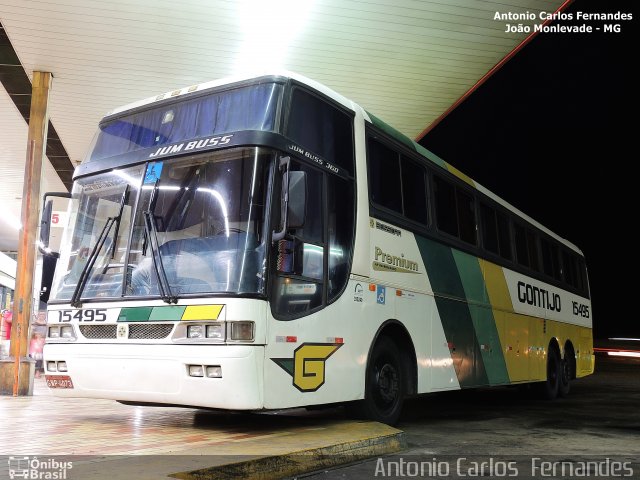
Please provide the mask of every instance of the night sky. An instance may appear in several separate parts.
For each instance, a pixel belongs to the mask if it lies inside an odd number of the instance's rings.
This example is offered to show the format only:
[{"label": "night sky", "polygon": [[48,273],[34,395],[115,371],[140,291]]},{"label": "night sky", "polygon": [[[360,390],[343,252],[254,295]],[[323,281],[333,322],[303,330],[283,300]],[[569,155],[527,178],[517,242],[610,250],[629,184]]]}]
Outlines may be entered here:
[{"label": "night sky", "polygon": [[[566,12],[633,12],[633,21],[587,23],[596,27],[604,23],[621,23],[622,33],[552,33],[540,34],[419,142],[552,230],[580,247],[586,255],[592,295],[595,336],[640,336],[636,279],[640,243],[630,231],[638,220],[637,178],[631,173],[639,157],[632,145],[638,140],[637,99],[638,80],[631,72],[632,65],[638,65],[637,34],[638,17],[631,1],[606,1],[576,0]],[[585,23],[563,21],[566,25]]]}]

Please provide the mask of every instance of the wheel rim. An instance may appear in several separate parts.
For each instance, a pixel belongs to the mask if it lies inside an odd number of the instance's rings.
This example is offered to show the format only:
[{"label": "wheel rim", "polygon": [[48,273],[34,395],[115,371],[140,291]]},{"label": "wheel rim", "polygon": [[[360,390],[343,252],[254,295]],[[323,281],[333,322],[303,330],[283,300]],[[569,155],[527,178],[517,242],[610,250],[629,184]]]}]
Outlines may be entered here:
[{"label": "wheel rim", "polygon": [[558,370],[557,359],[555,355],[552,355],[548,364],[547,378],[551,386],[555,386],[558,381]]},{"label": "wheel rim", "polygon": [[374,397],[376,405],[383,410],[388,410],[392,409],[399,399],[399,372],[394,364],[387,362],[381,362],[375,373],[374,382]]}]

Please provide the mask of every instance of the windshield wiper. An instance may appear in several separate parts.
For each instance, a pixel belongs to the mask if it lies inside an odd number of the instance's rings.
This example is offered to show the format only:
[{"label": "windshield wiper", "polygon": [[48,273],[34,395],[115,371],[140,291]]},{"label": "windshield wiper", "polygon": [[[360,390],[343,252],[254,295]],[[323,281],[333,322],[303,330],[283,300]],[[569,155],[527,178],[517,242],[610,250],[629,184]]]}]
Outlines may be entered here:
[{"label": "windshield wiper", "polygon": [[152,259],[158,282],[160,294],[164,302],[171,304],[177,303],[178,297],[172,294],[165,269],[164,268],[159,248],[157,237],[157,232],[152,210],[143,211],[144,219],[145,233],[148,240],[148,245],[151,251]]},{"label": "windshield wiper", "polygon": [[[155,209],[155,206],[157,198],[156,194],[157,192],[160,179],[158,177],[154,183],[154,185],[150,197],[148,211],[152,213]],[[143,240],[142,249],[142,255],[146,257],[146,253],[149,240],[149,233],[146,227],[147,227],[146,222],[146,218],[145,219],[145,235]],[[146,217],[146,213],[147,212],[143,212],[143,215]]]},{"label": "windshield wiper", "polygon": [[130,186],[127,184],[121,198],[118,214],[113,217],[109,217],[99,235],[98,240],[90,254],[84,267],[79,277],[78,282],[71,298],[70,305],[78,309],[81,305],[81,295],[89,279],[89,274],[93,269],[95,262],[107,239],[112,228],[115,224],[116,229],[112,248],[111,257],[113,259],[115,255],[117,236],[121,219],[129,194]]}]

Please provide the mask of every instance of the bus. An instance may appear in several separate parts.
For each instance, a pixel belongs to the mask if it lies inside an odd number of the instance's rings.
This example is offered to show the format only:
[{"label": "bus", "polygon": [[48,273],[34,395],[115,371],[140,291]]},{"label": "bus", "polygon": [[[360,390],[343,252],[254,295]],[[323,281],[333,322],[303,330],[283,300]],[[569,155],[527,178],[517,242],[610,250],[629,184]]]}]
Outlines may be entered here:
[{"label": "bus", "polygon": [[398,421],[405,398],[429,392],[534,383],[546,399],[568,394],[571,380],[593,373],[592,323],[587,272],[581,251],[361,107],[323,85],[293,73],[209,82],[169,92],[115,110],[103,118],[85,161],[76,168],[65,230],[48,306],[48,337],[44,351],[47,385],[56,396],[111,399],[130,404],[171,405],[249,411],[344,404],[360,416],[390,424]]}]

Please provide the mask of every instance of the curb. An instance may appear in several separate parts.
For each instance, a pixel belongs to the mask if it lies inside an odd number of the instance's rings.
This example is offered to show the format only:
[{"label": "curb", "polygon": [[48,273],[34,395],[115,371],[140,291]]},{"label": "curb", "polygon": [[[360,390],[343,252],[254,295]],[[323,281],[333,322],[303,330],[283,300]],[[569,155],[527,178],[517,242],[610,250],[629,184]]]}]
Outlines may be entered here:
[{"label": "curb", "polygon": [[191,471],[173,473],[168,476],[182,480],[223,480],[243,478],[249,480],[269,480],[289,477],[322,469],[329,468],[354,462],[368,458],[397,452],[407,447],[405,433],[399,430],[394,433],[327,446],[296,451],[278,455],[268,456]]}]

